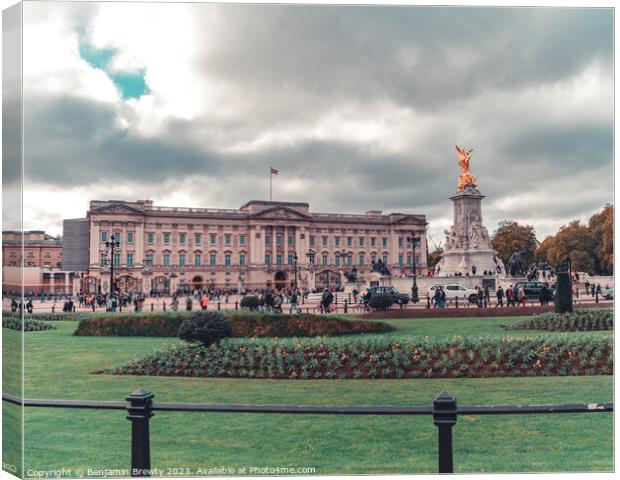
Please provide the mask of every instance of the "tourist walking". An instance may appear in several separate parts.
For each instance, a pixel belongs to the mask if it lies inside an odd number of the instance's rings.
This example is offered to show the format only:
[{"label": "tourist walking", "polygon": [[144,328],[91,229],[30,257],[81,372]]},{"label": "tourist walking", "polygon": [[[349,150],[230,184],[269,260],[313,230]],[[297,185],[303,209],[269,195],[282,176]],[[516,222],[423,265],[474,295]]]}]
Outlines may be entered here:
[{"label": "tourist walking", "polygon": [[201,297],[200,303],[202,310],[207,310],[209,301],[208,296],[205,294],[203,294],[202,299]]},{"label": "tourist walking", "polygon": [[526,306],[526,296],[525,291],[523,286],[520,286],[518,290],[518,304],[524,306]]},{"label": "tourist walking", "polygon": [[176,312],[178,311],[179,303],[177,296],[176,295],[172,297],[171,306],[172,311]]},{"label": "tourist walking", "polygon": [[503,307],[503,302],[504,292],[502,287],[500,285],[496,292],[497,303],[496,303],[495,307]]},{"label": "tourist walking", "polygon": [[193,307],[193,301],[191,297],[192,296],[188,296],[186,300],[186,311],[191,311]]},{"label": "tourist walking", "polygon": [[298,305],[298,296],[297,292],[293,291],[290,297],[290,308],[291,314],[294,309],[297,313],[301,313],[301,310]]},{"label": "tourist walking", "polygon": [[506,295],[507,307],[513,306],[514,304],[514,296],[515,294],[511,284],[508,289],[506,291]]},{"label": "tourist walking", "polygon": [[477,303],[479,308],[482,308],[483,306],[484,293],[482,289],[478,286],[476,286],[477,294]]}]

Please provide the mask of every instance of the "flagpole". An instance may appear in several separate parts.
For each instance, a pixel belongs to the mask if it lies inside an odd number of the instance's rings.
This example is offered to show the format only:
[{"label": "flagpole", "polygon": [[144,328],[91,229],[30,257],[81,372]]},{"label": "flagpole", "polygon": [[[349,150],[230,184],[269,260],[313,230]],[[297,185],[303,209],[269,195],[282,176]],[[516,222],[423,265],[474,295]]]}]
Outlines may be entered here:
[{"label": "flagpole", "polygon": [[269,186],[269,200],[272,201],[272,181],[273,171],[271,166],[270,165],[270,169]]}]

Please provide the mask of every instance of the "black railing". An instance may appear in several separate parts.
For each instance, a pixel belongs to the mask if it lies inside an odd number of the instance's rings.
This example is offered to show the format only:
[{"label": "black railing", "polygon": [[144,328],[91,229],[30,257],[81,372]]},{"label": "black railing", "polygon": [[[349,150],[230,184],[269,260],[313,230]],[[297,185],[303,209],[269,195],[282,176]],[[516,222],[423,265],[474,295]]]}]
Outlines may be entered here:
[{"label": "black railing", "polygon": [[9,394],[2,394],[3,401],[26,407],[65,408],[123,410],[127,411],[127,419],[131,421],[131,476],[150,476],[150,439],[149,422],[155,411],[182,412],[255,413],[274,414],[355,415],[432,415],[434,423],[438,429],[438,473],[453,473],[453,452],[452,427],[456,424],[458,415],[492,415],[613,412],[613,403],[564,405],[518,406],[475,406],[457,407],[456,398],[445,390],[435,397],[431,407],[379,406],[356,407],[348,406],[302,406],[268,405],[205,404],[187,403],[153,403],[154,394],[139,388],[126,398],[127,402],[70,400],[23,399]]}]

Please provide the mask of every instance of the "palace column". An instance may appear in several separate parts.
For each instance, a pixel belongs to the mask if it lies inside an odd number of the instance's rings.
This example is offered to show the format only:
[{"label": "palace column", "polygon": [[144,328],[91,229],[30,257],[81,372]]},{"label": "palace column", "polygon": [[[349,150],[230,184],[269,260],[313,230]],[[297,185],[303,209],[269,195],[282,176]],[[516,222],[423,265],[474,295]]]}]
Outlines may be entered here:
[{"label": "palace column", "polygon": [[144,267],[144,221],[141,222],[136,222],[135,225],[134,241],[135,247],[135,257],[134,263],[139,267]]}]

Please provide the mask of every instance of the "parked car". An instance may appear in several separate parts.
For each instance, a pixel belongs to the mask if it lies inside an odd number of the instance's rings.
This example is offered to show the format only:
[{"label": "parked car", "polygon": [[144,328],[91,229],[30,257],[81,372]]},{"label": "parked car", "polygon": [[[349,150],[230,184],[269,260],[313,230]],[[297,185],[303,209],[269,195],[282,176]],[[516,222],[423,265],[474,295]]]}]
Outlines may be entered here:
[{"label": "parked car", "polygon": [[555,292],[555,288],[551,286],[546,282],[532,281],[527,281],[525,282],[516,282],[513,287],[514,292],[518,292],[521,286],[523,286],[525,292],[526,298],[531,299],[539,299],[540,295],[543,285],[551,289],[552,297],[554,296]]},{"label": "parked car", "polygon": [[614,289],[613,287],[605,290],[604,290],[602,295],[604,299],[611,300],[615,299],[614,298]]},{"label": "parked car", "polygon": [[399,292],[391,286],[374,286],[369,288],[371,297],[378,294],[385,294],[390,295],[396,304],[401,304],[406,305],[409,301],[409,295],[405,294]]},{"label": "parked car", "polygon": [[477,303],[477,289],[470,289],[458,284],[451,284],[443,285],[437,284],[431,286],[427,291],[428,295],[433,299],[437,287],[441,286],[445,292],[447,300],[452,300],[456,297],[470,302],[471,303]]}]

